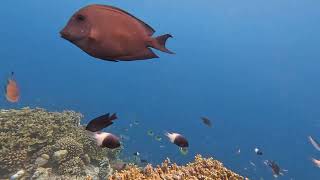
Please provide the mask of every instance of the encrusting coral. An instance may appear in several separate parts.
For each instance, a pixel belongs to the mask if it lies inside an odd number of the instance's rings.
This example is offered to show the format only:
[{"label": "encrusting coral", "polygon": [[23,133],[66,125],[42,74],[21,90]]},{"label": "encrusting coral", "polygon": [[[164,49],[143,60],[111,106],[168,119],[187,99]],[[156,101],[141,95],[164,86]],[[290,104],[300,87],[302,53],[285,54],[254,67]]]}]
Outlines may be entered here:
[{"label": "encrusting coral", "polygon": [[133,180],[131,179],[138,180],[159,180],[163,179],[170,180],[244,180],[247,179],[231,171],[224,167],[222,163],[212,158],[202,158],[201,155],[197,155],[194,162],[190,163],[185,166],[179,166],[175,163],[171,164],[169,159],[165,160],[162,164],[154,168],[149,164],[143,169],[137,167],[133,165],[129,165],[126,169],[116,173],[109,177],[109,180]]},{"label": "encrusting coral", "polygon": [[[117,159],[119,154],[120,150],[110,150],[105,148],[101,148],[96,145],[93,139],[89,137],[85,129],[80,124],[82,115],[73,111],[55,112],[49,112],[41,108],[31,109],[27,107],[19,110],[0,110],[0,178],[7,178],[21,170],[25,171],[25,178],[47,174],[57,176],[69,176],[86,177],[85,170],[87,166],[99,168],[101,162],[107,158],[110,160]],[[54,156],[59,156],[57,161]]]}]

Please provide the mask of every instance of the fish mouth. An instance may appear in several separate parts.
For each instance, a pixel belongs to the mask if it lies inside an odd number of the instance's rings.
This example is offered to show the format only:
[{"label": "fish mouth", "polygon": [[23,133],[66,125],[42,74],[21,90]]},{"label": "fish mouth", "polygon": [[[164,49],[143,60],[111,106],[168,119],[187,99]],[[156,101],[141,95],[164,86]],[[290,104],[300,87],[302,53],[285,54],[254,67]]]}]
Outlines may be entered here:
[{"label": "fish mouth", "polygon": [[60,31],[60,37],[62,37],[64,39],[69,39],[70,38],[70,34],[68,33],[64,30]]}]

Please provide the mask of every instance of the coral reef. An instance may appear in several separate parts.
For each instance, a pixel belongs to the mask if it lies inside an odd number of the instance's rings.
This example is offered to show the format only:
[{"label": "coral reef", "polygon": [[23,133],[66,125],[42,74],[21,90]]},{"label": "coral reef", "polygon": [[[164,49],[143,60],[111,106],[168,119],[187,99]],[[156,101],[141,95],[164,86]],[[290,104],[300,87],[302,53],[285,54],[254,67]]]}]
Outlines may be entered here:
[{"label": "coral reef", "polygon": [[[112,170],[110,167],[105,165],[101,167],[101,162],[105,162],[107,157],[108,162],[113,161],[118,159],[121,149],[112,150],[99,148],[88,135],[84,128],[80,124],[82,115],[73,111],[55,112],[49,112],[41,108],[31,109],[27,107],[17,110],[0,110],[0,179],[4,178],[8,178],[20,171],[24,171],[24,178],[29,179],[47,179],[50,177],[56,177],[52,179],[85,179],[90,174],[99,174],[99,177],[106,177]],[[91,172],[93,170],[96,172]]]},{"label": "coral reef", "polygon": [[64,180],[90,180],[107,179],[111,180],[152,179],[183,180],[185,179],[196,180],[238,180],[246,179],[239,175],[225,168],[219,161],[213,160],[213,158],[206,159],[197,154],[195,161],[184,166],[179,166],[174,163],[170,163],[169,159],[165,160],[162,164],[154,168],[150,164],[143,168],[123,161],[119,157],[122,148],[112,150],[98,147],[92,138],[88,135],[86,130],[80,124],[82,115],[73,111],[55,112],[49,112],[43,109],[38,108],[34,109],[26,108],[18,110],[0,110],[0,179],[41,179]]},{"label": "coral reef", "polygon": [[224,167],[222,163],[212,158],[202,158],[201,155],[197,155],[194,162],[190,163],[185,166],[179,166],[175,163],[171,164],[169,159],[165,160],[162,164],[154,168],[149,164],[143,169],[137,167],[133,165],[129,165],[126,169],[119,172],[114,173],[113,175],[109,177],[109,180],[133,180],[131,179],[140,180],[147,180],[145,179],[158,180],[164,179],[169,180],[187,180],[185,179],[192,180],[242,180],[247,179],[231,171]]}]

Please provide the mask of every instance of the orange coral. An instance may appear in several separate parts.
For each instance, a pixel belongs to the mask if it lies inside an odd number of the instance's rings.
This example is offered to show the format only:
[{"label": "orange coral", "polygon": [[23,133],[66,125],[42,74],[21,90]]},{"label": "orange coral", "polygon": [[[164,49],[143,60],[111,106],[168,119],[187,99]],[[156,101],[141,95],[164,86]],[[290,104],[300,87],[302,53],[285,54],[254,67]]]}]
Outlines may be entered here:
[{"label": "orange coral", "polygon": [[224,167],[222,163],[212,158],[204,158],[203,159],[201,155],[197,155],[194,162],[189,163],[185,166],[179,166],[175,163],[171,164],[169,159],[165,160],[162,164],[154,168],[149,164],[142,170],[135,166],[131,165],[126,169],[120,172],[116,172],[116,173],[109,177],[109,180],[164,180],[162,179],[169,180],[243,180],[247,179],[231,171]]}]

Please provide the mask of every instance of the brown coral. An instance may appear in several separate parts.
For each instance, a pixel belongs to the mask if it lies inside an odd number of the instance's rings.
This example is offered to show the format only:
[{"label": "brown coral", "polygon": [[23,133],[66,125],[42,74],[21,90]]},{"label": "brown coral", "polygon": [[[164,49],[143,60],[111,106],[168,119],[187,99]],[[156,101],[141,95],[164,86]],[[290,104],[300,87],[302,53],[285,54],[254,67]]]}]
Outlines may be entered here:
[{"label": "brown coral", "polygon": [[202,158],[201,155],[197,155],[194,162],[190,163],[185,166],[179,166],[175,164],[170,163],[169,159],[165,160],[162,164],[154,168],[149,164],[142,170],[135,166],[131,165],[127,169],[120,172],[117,172],[110,177],[109,176],[109,180],[129,180],[133,179],[138,180],[144,180],[148,179],[155,180],[161,179],[172,180],[229,180],[244,180],[245,178],[231,171],[224,167],[222,163],[212,158]]},{"label": "brown coral", "polygon": [[67,150],[68,154],[68,157],[67,155],[66,159],[70,159],[74,157],[81,157],[83,154],[83,145],[79,143],[75,140],[69,137],[65,137],[57,141],[56,145],[54,146],[58,149],[56,150]]},{"label": "brown coral", "polygon": [[25,163],[27,158],[27,154],[26,150],[18,150],[14,151],[1,151],[0,156],[0,174],[3,173],[8,173],[13,172],[23,167]]},{"label": "brown coral", "polygon": [[84,168],[84,164],[82,160],[78,157],[76,157],[72,159],[61,164],[58,168],[58,173],[62,175],[65,174],[69,175],[73,175],[80,176],[85,175]]}]

